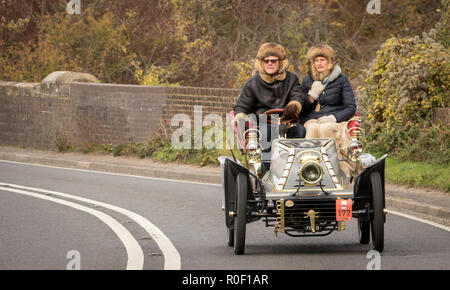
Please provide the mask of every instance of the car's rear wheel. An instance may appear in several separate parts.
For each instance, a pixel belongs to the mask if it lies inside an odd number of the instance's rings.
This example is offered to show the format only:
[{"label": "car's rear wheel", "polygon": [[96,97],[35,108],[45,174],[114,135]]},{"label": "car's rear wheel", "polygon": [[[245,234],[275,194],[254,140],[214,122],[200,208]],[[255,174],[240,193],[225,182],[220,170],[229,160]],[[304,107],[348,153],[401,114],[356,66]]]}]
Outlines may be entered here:
[{"label": "car's rear wheel", "polygon": [[373,248],[379,252],[382,252],[384,248],[384,227],[385,217],[383,199],[382,185],[381,180],[380,173],[376,171],[376,172],[371,173],[372,193],[373,217],[371,221],[372,237]]},{"label": "car's rear wheel", "polygon": [[236,215],[234,221],[234,251],[236,255],[240,255],[244,254],[245,247],[246,227],[247,203],[247,177],[242,173],[237,174],[237,192]]},{"label": "car's rear wheel", "polygon": [[233,247],[234,245],[234,228],[227,228],[227,243],[229,247]]},{"label": "car's rear wheel", "polygon": [[359,240],[361,244],[368,244],[370,241],[370,222],[365,220],[359,219],[358,220],[358,226]]}]

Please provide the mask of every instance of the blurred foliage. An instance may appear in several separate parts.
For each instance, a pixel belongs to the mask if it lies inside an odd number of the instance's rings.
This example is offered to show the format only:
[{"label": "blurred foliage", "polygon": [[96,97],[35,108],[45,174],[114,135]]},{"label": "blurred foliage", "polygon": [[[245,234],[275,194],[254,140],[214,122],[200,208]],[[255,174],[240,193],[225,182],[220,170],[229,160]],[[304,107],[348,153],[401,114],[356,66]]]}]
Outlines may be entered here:
[{"label": "blurred foliage", "polygon": [[[449,132],[447,126],[433,122],[433,108],[448,106],[449,72],[449,19],[448,0],[428,0],[381,1],[381,14],[367,14],[368,0],[188,0],[114,0],[81,0],[81,14],[69,15],[66,10],[67,0],[0,0],[0,80],[31,82],[39,82],[53,71],[66,70],[91,73],[104,82],[161,86],[179,85],[184,86],[238,88],[252,75],[255,56],[260,45],[265,42],[278,42],[286,47],[290,64],[289,69],[302,78],[308,70],[305,53],[312,44],[327,43],[337,50],[337,61],[352,81],[359,82],[359,112],[365,121],[367,140],[370,149],[377,152],[390,152],[400,157],[449,163]],[[114,154],[120,154],[123,148],[114,148]],[[62,149],[69,146],[60,139]]]},{"label": "blurred foliage", "polygon": [[[98,77],[102,82],[159,85],[179,84],[187,86],[239,88],[252,73],[254,58],[260,45],[269,41],[279,42],[287,48],[292,70],[301,78],[307,71],[305,52],[312,44],[326,43],[337,49],[339,62],[346,74],[355,79],[373,58],[380,44],[391,36],[400,37],[419,35],[422,31],[430,29],[442,16],[448,23],[448,12],[443,9],[439,0],[382,1],[381,15],[369,15],[365,9],[369,1],[353,0],[275,0],[173,0],[169,1],[155,0],[81,0],[81,14],[69,15],[66,11],[67,1],[41,0],[2,0],[0,4],[0,79],[15,81],[40,81],[49,73],[56,70],[67,70],[88,72]],[[443,29],[438,36],[440,42],[447,48],[448,30]]]},{"label": "blurred foliage", "polygon": [[447,49],[448,49],[450,40],[450,6],[450,1],[448,0],[442,0],[441,8],[437,10],[441,13],[441,18],[437,24],[436,23],[435,29],[436,30],[432,31],[435,40],[440,43]]},{"label": "blurred foliage", "polygon": [[144,74],[143,70],[138,68],[135,72],[135,76],[139,84],[149,86],[179,86],[179,83],[171,83],[168,81],[175,72],[175,68],[168,68],[162,67],[152,66],[146,71],[148,72]]},{"label": "blurred foliage", "polygon": [[360,105],[358,111],[362,118],[366,133],[366,140],[369,150],[380,152],[388,152],[403,160],[410,160],[441,163],[447,165],[450,161],[450,132],[447,124],[436,121],[433,115],[436,107],[448,107],[450,103],[450,71],[449,52],[442,40],[448,41],[448,35],[442,39],[444,25],[442,21],[447,23],[448,19],[444,18],[428,33],[424,33],[420,36],[402,38],[398,37],[392,37],[387,40],[378,51],[375,59],[358,89]]},{"label": "blurred foliage", "polygon": [[83,10],[83,17],[73,16],[68,17],[65,10],[39,16],[37,41],[22,42],[14,37],[15,31],[6,27],[13,40],[9,46],[2,45],[0,63],[2,79],[18,81],[28,81],[39,82],[53,71],[64,70],[84,72],[91,72],[103,81],[127,83],[134,77],[130,68],[135,54],[127,51],[128,42],[123,32],[124,27],[115,25],[113,13],[107,12],[97,18],[91,10]]},{"label": "blurred foliage", "polygon": [[[59,152],[78,152],[86,154],[103,154],[117,156],[128,156],[142,158],[150,158],[157,161],[166,162],[176,162],[184,164],[196,164],[201,166],[214,165],[219,165],[218,156],[228,156],[232,159],[232,152],[228,149],[207,149],[203,147],[202,149],[175,149],[170,141],[160,137],[153,137],[143,142],[138,142],[124,145],[120,144],[115,145],[111,144],[103,145],[92,143],[79,147],[73,146],[64,142],[58,143],[59,147],[57,148]],[[244,161],[244,156],[239,154],[237,149],[233,149],[233,153],[242,164]]]}]

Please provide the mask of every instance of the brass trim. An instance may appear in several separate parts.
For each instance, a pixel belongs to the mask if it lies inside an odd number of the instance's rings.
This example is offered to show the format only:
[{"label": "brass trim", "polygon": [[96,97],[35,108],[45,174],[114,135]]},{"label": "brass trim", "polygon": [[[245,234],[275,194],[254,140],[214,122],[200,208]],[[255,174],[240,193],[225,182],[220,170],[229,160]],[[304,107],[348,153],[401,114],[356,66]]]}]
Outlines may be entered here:
[{"label": "brass trim", "polygon": [[[284,189],[278,190],[270,178],[267,178],[267,180],[271,183],[273,192],[288,193],[293,193],[297,191],[296,189]],[[297,192],[304,192],[321,191],[320,187],[318,186],[313,186],[317,188],[302,188]],[[334,188],[324,188],[324,190],[329,191],[341,191],[344,189]],[[349,193],[344,193],[347,194]]]},{"label": "brass trim", "polygon": [[314,150],[310,149],[312,150],[305,150],[301,151],[295,155],[295,157],[299,164],[305,163],[298,157],[300,157],[306,153],[313,153],[317,154],[317,155],[319,158],[320,159],[319,162],[322,160],[322,153],[320,151]]},{"label": "brass trim", "polygon": [[259,133],[259,138],[257,138],[256,137],[258,144],[261,139],[262,139],[262,135],[261,131],[255,128],[250,128],[246,130],[243,135],[245,136],[248,132],[250,136],[250,132],[252,131],[256,131],[256,133]]},{"label": "brass trim", "polygon": [[[289,148],[288,146],[287,150],[285,149],[288,153],[288,159],[285,167],[283,172],[283,176],[280,178],[280,182],[278,186],[282,189],[285,187],[290,172],[294,163],[293,161],[291,162],[289,162],[289,160],[293,155],[295,160],[295,149],[293,148]],[[282,144],[281,144],[282,146],[284,145]],[[286,174],[287,171],[287,176]]]},{"label": "brass trim", "polygon": [[316,232],[315,225],[315,219],[319,217],[319,216],[314,210],[310,209],[309,211],[304,213],[306,216],[303,218],[309,218],[310,220],[311,231],[314,233]]},{"label": "brass trim", "polygon": [[290,208],[291,207],[295,206],[294,205],[294,202],[292,200],[288,200],[285,202],[285,206]]},{"label": "brass trim", "polygon": [[346,224],[342,221],[338,221],[337,224],[337,231],[340,232],[346,230]]},{"label": "brass trim", "polygon": [[277,214],[276,221],[275,230],[275,234],[276,236],[278,232],[284,232],[285,230],[285,218],[284,203],[284,199],[281,199],[276,201],[276,216]]},{"label": "brass trim", "polygon": [[[324,175],[324,172],[322,167],[320,163],[316,161],[307,161],[303,163],[300,168],[298,174],[300,178],[305,184],[306,185],[313,186],[318,184],[322,179]],[[310,181],[304,178],[303,174],[302,174],[306,166],[311,164],[315,165],[318,167],[319,171],[319,176],[316,180],[312,181]]]},{"label": "brass trim", "polygon": [[[336,172],[335,172],[330,159],[326,151],[326,149],[324,145],[322,148],[321,146],[322,158],[323,160],[327,171],[331,179],[334,184],[336,189],[341,190],[345,189],[344,188],[337,178]],[[334,140],[332,137],[331,139],[334,141]],[[326,155],[326,159],[325,157]]]}]

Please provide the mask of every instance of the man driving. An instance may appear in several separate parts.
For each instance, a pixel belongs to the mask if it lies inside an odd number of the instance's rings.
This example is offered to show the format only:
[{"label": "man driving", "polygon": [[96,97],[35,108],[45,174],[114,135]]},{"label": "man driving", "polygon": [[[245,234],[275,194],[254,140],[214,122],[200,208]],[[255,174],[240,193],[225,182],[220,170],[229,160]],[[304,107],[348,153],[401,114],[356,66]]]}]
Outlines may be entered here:
[{"label": "man driving", "polygon": [[[235,117],[235,122],[239,123],[242,120],[249,121],[249,115],[258,116],[271,109],[284,108],[285,110],[283,117],[284,119],[298,116],[305,102],[306,95],[301,89],[298,77],[293,73],[287,70],[289,64],[284,47],[276,43],[265,43],[259,48],[255,62],[255,66],[256,74],[249,79],[244,85],[234,107]],[[260,120],[259,125],[259,129],[262,135],[262,140],[261,145],[263,150],[262,159],[264,165],[265,161],[270,161],[270,152],[272,125],[260,121],[265,119],[257,118]],[[287,129],[286,138],[304,138],[306,133],[303,125],[299,124]]]}]

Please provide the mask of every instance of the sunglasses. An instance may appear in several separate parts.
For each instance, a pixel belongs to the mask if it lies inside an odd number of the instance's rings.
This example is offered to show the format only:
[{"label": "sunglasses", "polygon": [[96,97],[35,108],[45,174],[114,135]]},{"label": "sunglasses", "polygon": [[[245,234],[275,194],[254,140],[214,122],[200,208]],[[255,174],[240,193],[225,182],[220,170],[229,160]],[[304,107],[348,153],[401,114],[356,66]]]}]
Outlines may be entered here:
[{"label": "sunglasses", "polygon": [[265,59],[262,61],[266,64],[273,63],[278,63],[279,61],[279,59]]}]

